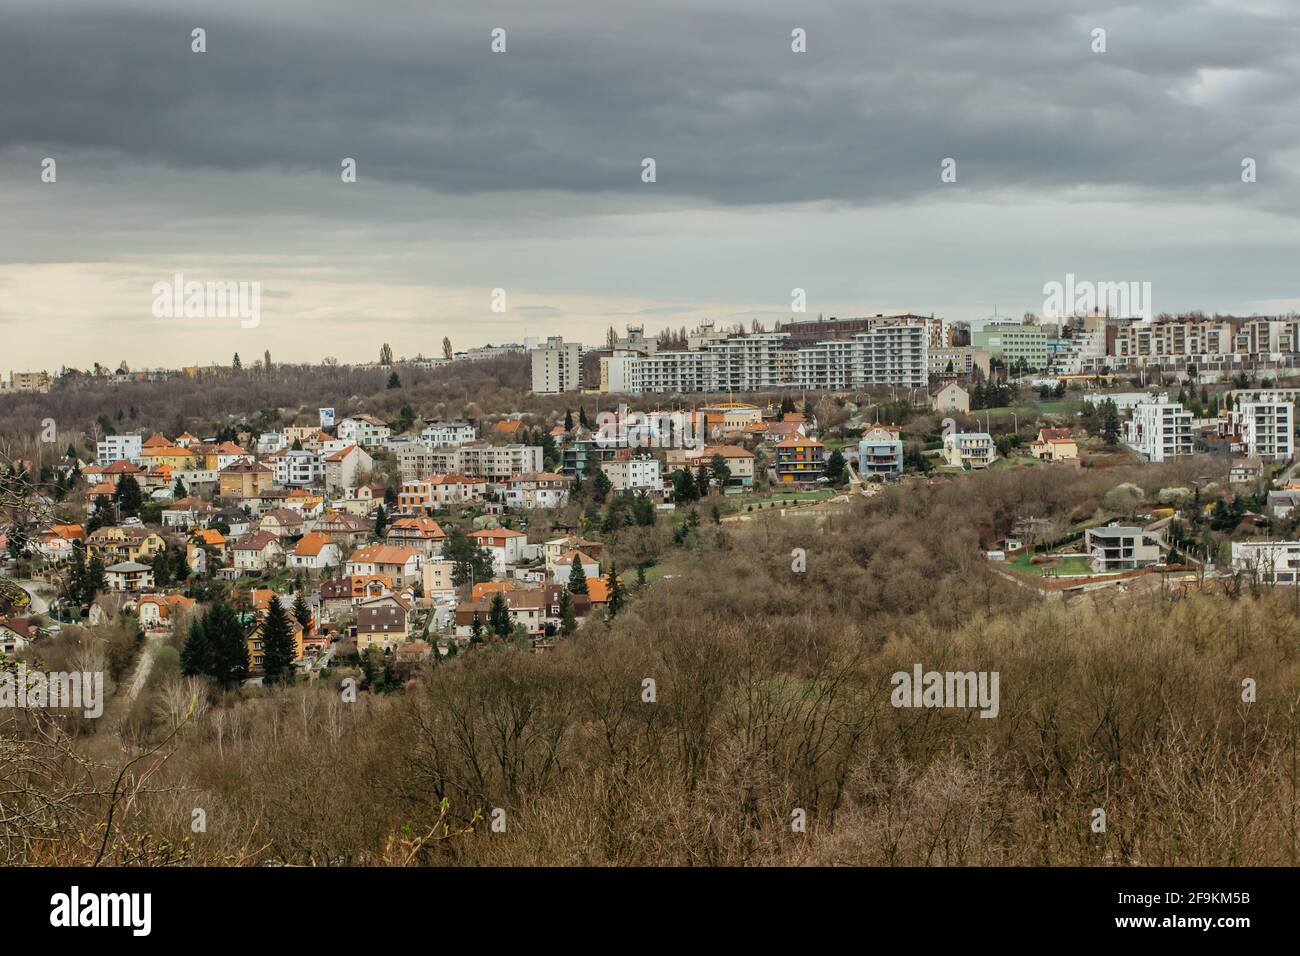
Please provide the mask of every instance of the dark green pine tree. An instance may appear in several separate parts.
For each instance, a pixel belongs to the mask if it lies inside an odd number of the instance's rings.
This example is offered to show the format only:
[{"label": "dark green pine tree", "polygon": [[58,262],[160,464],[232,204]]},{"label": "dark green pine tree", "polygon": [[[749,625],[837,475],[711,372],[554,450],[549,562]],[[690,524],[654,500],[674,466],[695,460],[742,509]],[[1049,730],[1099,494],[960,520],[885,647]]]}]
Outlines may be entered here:
[{"label": "dark green pine tree", "polygon": [[300,591],[296,596],[292,606],[292,614],[295,620],[306,629],[311,619],[311,610]]},{"label": "dark green pine tree", "polygon": [[138,483],[132,475],[124,474],[119,477],[116,487],[115,500],[118,506],[120,517],[138,516],[143,502],[143,496]]},{"label": "dark green pine tree", "polygon": [[81,603],[84,594],[87,571],[84,547],[80,541],[74,541],[68,574],[64,582],[64,591],[66,599],[71,603],[76,604]]},{"label": "dark green pine tree", "polygon": [[576,615],[573,598],[567,589],[561,594],[560,605],[560,633],[564,635],[572,635],[576,630]]},{"label": "dark green pine tree", "polygon": [[94,601],[96,595],[106,590],[105,565],[99,557],[95,555],[87,566],[85,576],[81,602],[87,605]]},{"label": "dark green pine tree", "polygon": [[261,634],[263,650],[264,685],[292,684],[295,646],[290,618],[280,602],[278,596],[273,596],[261,625]]},{"label": "dark green pine tree", "polygon": [[566,408],[564,423],[564,428],[566,432],[572,432],[574,424],[571,410]]},{"label": "dark green pine tree", "polygon": [[608,598],[607,610],[609,617],[613,618],[623,609],[625,598],[622,586],[617,574],[616,565],[611,561],[607,578]]},{"label": "dark green pine tree", "polygon": [[583,565],[579,555],[575,553],[572,560],[571,569],[567,585],[568,591],[574,594],[588,594],[589,590]]},{"label": "dark green pine tree", "polygon": [[586,429],[590,429],[590,423],[584,408],[580,406],[579,419],[579,423],[582,428]]},{"label": "dark green pine tree", "polygon": [[209,677],[213,675],[214,665],[212,648],[204,624],[204,618],[198,617],[191,622],[180,656],[182,675],[196,677],[200,676]]},{"label": "dark green pine tree", "polygon": [[483,641],[483,625],[478,611],[474,611],[471,624],[471,644],[481,644]]},{"label": "dark green pine tree", "polygon": [[508,608],[503,593],[499,591],[494,596],[489,609],[489,625],[492,632],[503,639],[510,635],[512,627]]},{"label": "dark green pine tree", "polygon": [[381,540],[384,536],[388,522],[388,517],[387,512],[383,504],[380,504],[376,512],[374,531],[375,536]]},{"label": "dark green pine tree", "polygon": [[187,495],[187,490],[183,481],[180,477],[177,477],[172,492],[174,500],[179,500],[183,498]]},{"label": "dark green pine tree", "polygon": [[224,689],[236,686],[247,677],[250,669],[247,643],[245,631],[234,609],[223,601],[217,600],[204,617],[204,626],[211,649],[212,659],[211,675]]}]

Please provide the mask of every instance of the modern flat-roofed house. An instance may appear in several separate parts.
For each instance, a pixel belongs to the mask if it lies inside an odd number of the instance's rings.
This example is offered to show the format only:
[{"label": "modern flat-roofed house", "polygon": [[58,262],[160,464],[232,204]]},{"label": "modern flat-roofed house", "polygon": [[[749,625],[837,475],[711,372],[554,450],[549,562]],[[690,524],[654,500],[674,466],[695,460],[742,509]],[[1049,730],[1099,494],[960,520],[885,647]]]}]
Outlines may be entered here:
[{"label": "modern flat-roofed house", "polygon": [[1300,541],[1247,541],[1232,543],[1231,560],[1233,571],[1246,573],[1256,580],[1268,583],[1295,585],[1300,582]]},{"label": "modern flat-roofed house", "polygon": [[778,482],[803,483],[812,483],[824,476],[826,455],[824,446],[816,440],[795,435],[774,443],[775,456],[775,470]]},{"label": "modern flat-roofed house", "polygon": [[943,460],[947,465],[971,469],[986,468],[996,459],[997,453],[994,441],[989,433],[957,433],[944,436],[942,454]]},{"label": "modern flat-roofed house", "polygon": [[1300,490],[1283,490],[1279,491],[1269,491],[1267,498],[1267,510],[1272,517],[1279,518],[1287,518],[1297,506],[1300,506]]},{"label": "modern flat-roofed house", "polygon": [[895,477],[902,474],[904,453],[902,441],[895,437],[889,438],[863,438],[858,444],[858,472],[861,477],[877,476],[886,478]]},{"label": "modern flat-roofed house", "polygon": [[1085,534],[1085,550],[1091,557],[1092,570],[1099,573],[1127,570],[1155,565],[1161,561],[1161,549],[1159,539],[1135,526],[1109,525],[1087,530]]}]

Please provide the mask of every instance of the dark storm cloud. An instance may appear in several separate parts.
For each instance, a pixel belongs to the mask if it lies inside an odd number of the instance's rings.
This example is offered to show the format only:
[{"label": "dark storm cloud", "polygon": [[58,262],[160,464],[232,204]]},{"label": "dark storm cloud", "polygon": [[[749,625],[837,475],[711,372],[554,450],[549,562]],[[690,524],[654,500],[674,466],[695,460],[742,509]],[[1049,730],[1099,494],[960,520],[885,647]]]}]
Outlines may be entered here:
[{"label": "dark storm cloud", "polygon": [[[1133,187],[1147,194],[1187,195],[1237,186],[1241,157],[1256,157],[1275,208],[1292,207],[1290,159],[1298,136],[1296,20],[1225,3],[1173,2],[1138,8],[1100,5],[1090,10],[1052,0],[766,4],[697,0],[691,3],[232,3],[183,14],[174,5],[120,1],[56,7],[23,5],[5,10],[0,48],[0,146],[223,171],[275,170],[337,176],[341,158],[356,157],[362,178],[454,194],[545,189],[581,197],[616,192],[734,205],[817,200],[862,204],[903,201],[937,191],[940,160],[954,156],[961,188],[1059,191],[1077,186]],[[658,183],[643,187],[640,162],[647,155],[658,161]],[[508,52],[489,53],[489,30],[506,28]],[[208,30],[206,55],[189,52],[192,27]],[[790,30],[806,29],[809,53],[791,53]],[[1107,53],[1090,52],[1092,28],[1107,29]]]}]

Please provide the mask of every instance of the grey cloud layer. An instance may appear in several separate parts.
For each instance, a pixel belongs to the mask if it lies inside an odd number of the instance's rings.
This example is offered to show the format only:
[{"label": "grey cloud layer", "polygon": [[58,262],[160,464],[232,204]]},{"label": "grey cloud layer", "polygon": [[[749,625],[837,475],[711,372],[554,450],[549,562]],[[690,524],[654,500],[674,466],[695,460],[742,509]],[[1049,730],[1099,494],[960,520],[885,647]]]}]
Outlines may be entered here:
[{"label": "grey cloud layer", "polygon": [[[1296,20],[1204,1],[1078,10],[1077,5],[1043,1],[755,4],[701,0],[688,4],[570,3],[412,3],[224,5],[205,13],[177,13],[170,4],[112,3],[9,9],[0,41],[0,145],[68,155],[84,151],[192,169],[279,170],[335,176],[342,156],[357,157],[362,176],[452,194],[544,189],[580,197],[637,190],[642,156],[658,160],[657,195],[731,205],[820,200],[858,204],[901,201],[935,192],[940,159],[955,156],[963,188],[1058,190],[1082,185],[1138,187],[1159,196],[1233,188],[1242,156],[1257,158],[1269,195],[1249,197],[1289,211],[1295,198],[1288,152],[1298,145]],[[506,55],[488,53],[488,31],[498,25],[509,31]],[[1089,31],[1096,25],[1108,29],[1108,53],[1089,52]],[[796,26],[808,30],[809,54],[791,54],[789,32]],[[209,53],[189,52],[189,30],[207,28]]]}]

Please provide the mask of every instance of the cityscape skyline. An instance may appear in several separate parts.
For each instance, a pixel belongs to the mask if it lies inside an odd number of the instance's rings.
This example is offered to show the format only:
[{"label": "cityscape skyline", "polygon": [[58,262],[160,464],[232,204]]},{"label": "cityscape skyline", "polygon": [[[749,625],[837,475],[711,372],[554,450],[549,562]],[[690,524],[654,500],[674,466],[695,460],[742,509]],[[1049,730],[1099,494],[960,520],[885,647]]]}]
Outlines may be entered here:
[{"label": "cityscape skyline", "polygon": [[[214,15],[175,11],[157,0],[73,1],[54,10],[23,0],[8,11],[0,48],[0,80],[23,93],[0,104],[0,214],[11,227],[0,240],[0,329],[12,368],[117,363],[178,366],[246,350],[298,361],[367,353],[384,340],[401,354],[429,353],[447,335],[460,347],[554,333],[581,340],[611,324],[673,325],[788,318],[792,289],[804,289],[809,315],[922,310],[963,322],[1042,309],[1042,286],[1067,274],[1152,283],[1157,311],[1274,314],[1300,307],[1290,265],[1300,251],[1294,216],[1300,208],[1294,14],[1281,4],[1187,0],[1156,10],[1004,0],[976,9],[946,1],[925,17],[905,3],[879,3],[866,12],[836,1],[767,12],[730,0],[619,10],[580,0],[551,4],[544,14],[523,3],[452,4],[431,15],[414,3],[391,2],[382,21],[342,3],[265,5],[236,0]],[[149,289],[179,271],[205,282],[260,283],[263,319],[255,330],[225,320],[154,317]],[[490,311],[492,289],[506,290],[506,312]],[[205,29],[203,52],[192,50],[193,29]],[[43,182],[44,160],[55,160],[57,178]],[[643,181],[645,159],[655,159],[654,182]],[[355,160],[355,183],[339,171]]]}]

